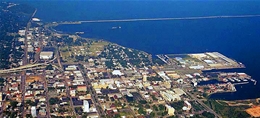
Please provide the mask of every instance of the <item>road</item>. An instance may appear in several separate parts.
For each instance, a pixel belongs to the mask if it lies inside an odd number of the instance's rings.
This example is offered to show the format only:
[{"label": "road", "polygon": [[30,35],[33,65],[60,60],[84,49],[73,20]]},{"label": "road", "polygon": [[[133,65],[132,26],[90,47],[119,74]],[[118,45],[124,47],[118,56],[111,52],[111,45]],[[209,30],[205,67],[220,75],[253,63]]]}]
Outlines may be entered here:
[{"label": "road", "polygon": [[[43,35],[42,37],[43,33],[41,33],[39,37],[38,44],[39,51],[36,51],[35,55],[34,56],[34,63],[36,63],[40,61],[40,52],[42,51],[43,47],[43,37],[44,39]],[[42,31],[41,27],[39,30],[41,30],[38,32],[43,32]]]},{"label": "road", "polygon": [[[6,95],[2,101],[1,100],[2,107],[1,105],[0,118],[3,118],[3,111],[5,107],[6,107],[5,102],[7,98],[7,96]],[[2,93],[6,93],[8,91],[9,85],[8,84],[5,86],[3,86],[2,91]]]},{"label": "road", "polygon": [[101,106],[101,105],[99,101],[98,102],[98,98],[96,92],[93,88],[90,80],[88,77],[87,78],[85,74],[87,71],[86,72],[85,67],[84,69],[80,68],[79,68],[83,75],[85,82],[87,86],[87,88],[90,92],[92,99],[93,103],[95,106],[98,112],[99,116],[105,116],[105,113],[101,107],[101,110],[98,106],[102,107]]},{"label": "road", "polygon": [[37,9],[35,9],[35,10],[27,24],[25,31],[25,37],[24,44],[25,42],[24,50],[23,65],[26,65],[28,62],[28,57],[27,59],[28,53],[28,49],[27,51],[28,46],[27,41],[28,43],[27,39],[28,41],[27,36],[28,38],[28,31],[31,25],[32,18],[33,18],[37,11]]},{"label": "road", "polygon": [[223,117],[218,114],[205,104],[199,99],[192,94],[187,91],[185,91],[188,95],[192,97],[192,99],[196,101],[200,104],[209,112],[215,115],[216,116],[214,117],[221,118]]},{"label": "road", "polygon": [[25,95],[26,89],[25,91],[26,82],[25,84],[26,77],[25,73],[26,75],[25,70],[22,74],[21,79],[21,85],[22,97],[21,102],[22,100],[21,112],[22,110],[22,117],[25,117],[24,114],[25,116],[24,111],[25,113],[24,108],[25,105],[24,100]]},{"label": "road", "polygon": [[61,59],[60,54],[59,46],[58,46],[56,41],[54,44],[54,47],[58,47],[56,48],[56,53],[57,61],[59,65],[59,66],[61,69],[62,71],[63,69],[63,67],[61,63],[61,61],[60,57]]},{"label": "road", "polygon": [[[37,68],[46,68],[44,67],[48,65],[56,59],[56,57],[53,57],[55,58],[49,61],[44,63],[40,63],[28,64],[15,68],[8,69],[2,70],[0,70],[0,74],[4,74],[8,73],[17,72],[23,71],[28,69]],[[62,69],[54,65],[53,64],[54,67],[60,70],[62,70]]]},{"label": "road", "polygon": [[[28,31],[31,25],[32,18],[33,18],[37,11],[37,10],[36,8],[30,19],[28,23],[27,24],[25,31],[25,43],[24,41],[25,45],[24,50],[23,65],[27,65],[28,61],[27,55],[28,57],[28,53],[27,46],[28,48],[27,39]],[[25,117],[25,113],[23,112],[25,112],[24,107],[25,105],[24,100],[26,89],[25,91],[26,82],[25,84],[26,78],[26,72],[25,69],[22,73],[21,80],[21,87],[22,97],[21,101],[22,101],[21,109],[20,109],[22,113],[21,116],[24,117]]]},{"label": "road", "polygon": [[39,68],[43,66],[47,66],[49,64],[47,63],[40,63],[36,64],[29,64],[25,65],[15,68],[8,69],[4,70],[0,70],[0,74],[8,73],[15,72],[23,71],[28,69],[35,68]]},{"label": "road", "polygon": [[[78,118],[78,116],[75,110],[74,105],[73,105],[73,101],[72,101],[71,95],[70,95],[70,89],[68,84],[68,79],[67,78],[65,79],[66,93],[68,98],[69,97],[70,100],[70,106],[72,108],[72,113],[76,118]],[[60,57],[58,57],[55,59],[60,60]],[[60,65],[61,67],[64,67],[62,66],[62,63],[60,63]],[[58,50],[58,49],[57,49]],[[58,51],[57,52],[58,52]],[[57,55],[56,55],[57,56]]]},{"label": "road", "polygon": [[72,114],[77,118],[78,118],[78,116],[75,110],[72,99],[70,93],[70,89],[68,85],[68,81],[66,77],[65,81],[67,82],[65,82],[66,90],[67,97],[71,98],[70,99],[70,106],[72,109],[73,114],[72,112]]},{"label": "road", "polygon": [[44,83],[45,81],[44,85],[44,89],[46,98],[46,104],[47,102],[46,109],[46,116],[47,118],[51,118],[50,113],[50,106],[49,101],[48,88],[48,79],[47,81],[45,74],[46,76],[46,72],[44,69],[43,73]]}]

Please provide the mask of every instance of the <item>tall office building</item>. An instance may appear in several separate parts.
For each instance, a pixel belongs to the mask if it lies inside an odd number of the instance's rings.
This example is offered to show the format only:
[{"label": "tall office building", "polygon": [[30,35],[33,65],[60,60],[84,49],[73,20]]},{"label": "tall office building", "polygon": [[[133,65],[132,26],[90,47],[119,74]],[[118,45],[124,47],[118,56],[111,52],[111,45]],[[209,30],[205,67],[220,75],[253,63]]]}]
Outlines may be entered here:
[{"label": "tall office building", "polygon": [[89,112],[89,102],[86,100],[84,100],[83,103],[83,112]]},{"label": "tall office building", "polygon": [[36,111],[36,107],[34,106],[32,106],[31,109],[31,113],[32,117],[37,117]]},{"label": "tall office building", "polygon": [[3,98],[2,93],[2,92],[0,92],[0,101],[2,101],[2,96]]},{"label": "tall office building", "polygon": [[146,82],[147,80],[147,75],[145,74],[143,74],[143,82]]}]

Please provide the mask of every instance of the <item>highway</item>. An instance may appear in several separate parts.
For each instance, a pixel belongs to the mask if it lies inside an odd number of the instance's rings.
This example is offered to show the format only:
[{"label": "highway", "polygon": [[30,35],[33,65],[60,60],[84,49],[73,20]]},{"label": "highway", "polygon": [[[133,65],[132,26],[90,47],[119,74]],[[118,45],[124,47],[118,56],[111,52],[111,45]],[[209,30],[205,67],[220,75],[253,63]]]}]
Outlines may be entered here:
[{"label": "highway", "polygon": [[61,59],[59,45],[58,47],[57,42],[55,42],[54,45],[56,48],[57,46],[56,51],[56,55],[58,64],[61,70],[63,71],[63,67],[61,63]]},{"label": "highway", "polygon": [[[31,70],[33,68],[44,68],[56,59],[58,58],[56,57],[53,58],[53,59],[49,61],[44,63],[40,63],[30,64],[25,65],[15,68],[8,69],[2,70],[0,70],[0,74],[4,74],[16,72],[24,71],[28,69]],[[61,71],[63,71],[63,69],[55,65],[52,66]]]},{"label": "highway", "polygon": [[[28,62],[28,57],[27,59],[28,53],[27,47],[28,47],[27,41],[27,37],[28,33],[27,33],[31,25],[32,18],[33,18],[37,11],[37,9],[35,9],[35,10],[27,24],[25,32],[25,41],[24,54],[23,61],[23,65],[26,65],[21,67],[26,67],[26,66]],[[22,101],[21,109],[20,109],[22,113],[21,116],[24,117],[25,117],[24,104],[24,100],[26,89],[25,91],[26,81],[25,83],[26,79],[26,70],[24,70],[21,77],[21,89],[20,89],[22,93],[22,97],[21,101]],[[1,70],[0,73],[3,72],[5,72],[5,71],[6,70]],[[7,70],[6,72],[10,72]],[[22,70],[24,69],[22,68],[21,68]]]},{"label": "highway", "polygon": [[73,21],[75,22],[71,21],[70,23],[70,21],[60,22],[57,24],[75,24],[88,23],[92,23],[109,22],[128,22],[145,21],[157,21],[174,20],[195,20],[208,19],[212,19],[229,18],[245,18],[256,17],[260,17],[260,15],[256,14],[258,15],[229,15],[213,16],[208,16],[192,17],[176,17],[160,18],[152,18],[136,19],[126,19],[110,20],[93,20],[77,21]]},{"label": "highway", "polygon": [[15,72],[23,71],[27,69],[36,68],[43,68],[49,64],[45,63],[39,63],[37,64],[30,64],[22,66],[15,68],[3,70],[0,70],[0,74],[10,73]]},{"label": "highway", "polygon": [[185,91],[188,95],[192,97],[192,99],[196,101],[200,104],[209,112],[215,115],[216,116],[214,117],[221,118],[223,117],[218,114],[205,104],[199,99],[192,94],[187,91]]}]

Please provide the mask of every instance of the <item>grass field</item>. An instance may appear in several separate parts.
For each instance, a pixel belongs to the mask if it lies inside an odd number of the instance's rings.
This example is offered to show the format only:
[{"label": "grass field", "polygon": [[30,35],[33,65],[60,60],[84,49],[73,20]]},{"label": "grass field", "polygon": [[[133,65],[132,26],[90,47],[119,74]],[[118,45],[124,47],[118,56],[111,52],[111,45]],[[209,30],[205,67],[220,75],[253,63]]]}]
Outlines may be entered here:
[{"label": "grass field", "polygon": [[104,41],[101,41],[97,42],[93,42],[89,47],[88,51],[91,52],[92,55],[90,56],[97,56],[96,53],[96,52],[101,51],[103,50],[105,46],[109,44],[109,43]]}]

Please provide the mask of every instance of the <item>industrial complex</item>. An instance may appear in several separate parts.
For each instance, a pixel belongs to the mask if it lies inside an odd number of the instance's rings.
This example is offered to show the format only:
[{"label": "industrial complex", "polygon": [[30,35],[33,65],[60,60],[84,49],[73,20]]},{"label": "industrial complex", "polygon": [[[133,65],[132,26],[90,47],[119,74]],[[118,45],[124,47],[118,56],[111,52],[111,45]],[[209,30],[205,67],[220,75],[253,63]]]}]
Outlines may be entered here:
[{"label": "industrial complex", "polygon": [[205,53],[186,54],[173,54],[161,55],[157,55],[157,57],[161,59],[164,62],[169,65],[171,65],[177,68],[183,68],[192,69],[203,70],[222,69],[240,68],[244,68],[244,65],[241,63],[231,59],[218,52],[207,52]]}]

